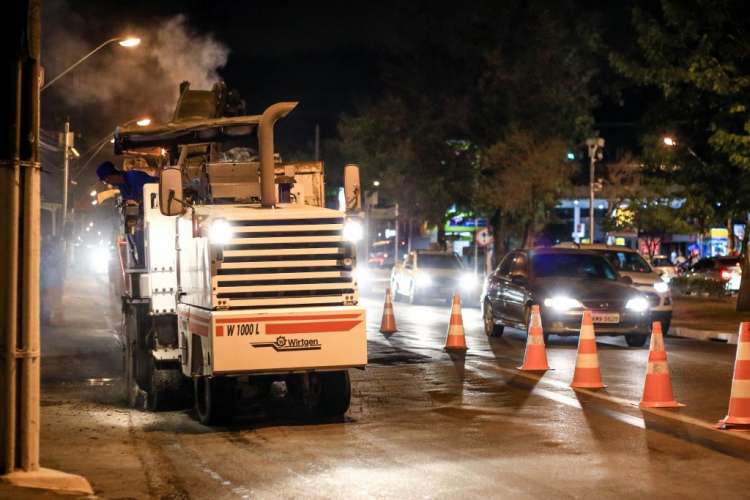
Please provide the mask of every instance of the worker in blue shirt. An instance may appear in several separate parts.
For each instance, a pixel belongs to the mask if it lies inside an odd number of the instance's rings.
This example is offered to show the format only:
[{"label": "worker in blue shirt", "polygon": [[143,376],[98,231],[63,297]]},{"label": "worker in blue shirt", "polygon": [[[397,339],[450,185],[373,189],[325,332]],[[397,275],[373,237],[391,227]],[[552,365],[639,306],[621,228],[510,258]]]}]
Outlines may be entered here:
[{"label": "worker in blue shirt", "polygon": [[138,205],[139,209],[137,219],[131,219],[133,225],[127,225],[127,216],[126,221],[127,228],[126,235],[129,245],[131,258],[127,264],[127,268],[143,268],[145,264],[143,225],[143,188],[146,183],[157,183],[159,179],[137,170],[125,171],[118,171],[110,161],[105,161],[97,167],[96,173],[101,181],[111,185],[120,190],[120,195],[125,205]]},{"label": "worker in blue shirt", "polygon": [[111,185],[118,189],[123,200],[141,203],[143,198],[143,186],[147,183],[157,183],[159,179],[137,170],[132,170],[123,172],[116,169],[113,163],[106,161],[97,167],[96,173],[101,181]]}]

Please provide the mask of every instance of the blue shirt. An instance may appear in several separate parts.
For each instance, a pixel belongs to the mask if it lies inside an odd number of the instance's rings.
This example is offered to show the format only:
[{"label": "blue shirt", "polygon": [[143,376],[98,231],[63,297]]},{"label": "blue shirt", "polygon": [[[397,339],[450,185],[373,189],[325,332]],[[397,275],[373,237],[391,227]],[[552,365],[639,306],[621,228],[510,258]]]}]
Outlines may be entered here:
[{"label": "blue shirt", "polygon": [[126,183],[115,185],[120,191],[122,199],[127,200],[134,200],[140,202],[143,200],[143,186],[147,183],[158,183],[158,178],[150,176],[144,172],[136,170],[132,170],[121,173]]}]

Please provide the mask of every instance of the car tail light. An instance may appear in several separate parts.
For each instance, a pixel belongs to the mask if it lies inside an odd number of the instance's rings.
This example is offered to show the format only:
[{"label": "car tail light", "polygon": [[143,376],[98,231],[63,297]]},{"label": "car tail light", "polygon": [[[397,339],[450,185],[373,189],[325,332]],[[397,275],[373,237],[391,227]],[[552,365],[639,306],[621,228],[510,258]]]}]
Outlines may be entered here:
[{"label": "car tail light", "polygon": [[731,269],[727,268],[722,268],[720,274],[722,279],[727,281],[731,279],[733,275],[733,271]]}]

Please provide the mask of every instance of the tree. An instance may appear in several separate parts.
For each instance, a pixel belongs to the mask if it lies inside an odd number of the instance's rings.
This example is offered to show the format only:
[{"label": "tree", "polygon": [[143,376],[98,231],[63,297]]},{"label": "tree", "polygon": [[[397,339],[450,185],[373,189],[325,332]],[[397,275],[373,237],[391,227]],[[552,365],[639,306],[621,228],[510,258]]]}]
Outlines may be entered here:
[{"label": "tree", "polygon": [[[639,84],[659,89],[663,98],[660,108],[661,116],[654,123],[678,133],[678,147],[674,152],[676,169],[664,176],[677,179],[692,192],[704,197],[718,214],[726,213],[729,221],[739,216],[745,222],[750,203],[747,194],[750,189],[750,112],[746,107],[750,92],[750,46],[745,39],[750,22],[745,13],[745,2],[729,0],[694,0],[690,1],[662,0],[658,5],[650,3],[633,9],[632,18],[635,40],[635,50],[614,50],[610,58],[613,66],[626,77]],[[737,304],[738,310],[750,310],[750,263],[746,244],[743,250],[743,278]],[[653,165],[657,170],[664,164]]]},{"label": "tree", "polygon": [[477,190],[477,198],[480,202],[480,207],[490,210],[497,208],[501,213],[506,226],[503,231],[520,235],[524,246],[533,246],[535,242],[535,235],[544,223],[550,219],[550,213],[561,196],[570,188],[572,171],[570,165],[564,161],[567,144],[562,138],[540,138],[529,130],[518,129],[510,132],[505,139],[489,148],[482,159],[482,168]]},{"label": "tree", "polygon": [[[589,12],[582,13],[574,1],[555,2],[517,0],[509,2],[480,1],[464,8],[430,2],[411,2],[400,8],[395,36],[385,51],[380,73],[384,90],[382,97],[352,116],[344,117],[339,124],[342,150],[363,167],[363,175],[378,177],[383,190],[413,216],[427,220],[442,229],[445,209],[454,203],[460,206],[478,205],[494,216],[497,256],[501,241],[510,239],[504,228],[526,232],[524,224],[519,225],[520,209],[516,206],[511,217],[492,204],[504,194],[512,198],[514,193],[492,193],[477,188],[477,172],[485,157],[512,134],[522,131],[539,144],[577,143],[591,128],[595,95],[592,91],[596,67],[588,34],[569,21],[573,18],[588,24],[591,20]],[[517,163],[506,165],[519,179],[526,174]],[[561,150],[559,159],[565,158],[565,148]],[[527,228],[537,229],[536,222]]]}]

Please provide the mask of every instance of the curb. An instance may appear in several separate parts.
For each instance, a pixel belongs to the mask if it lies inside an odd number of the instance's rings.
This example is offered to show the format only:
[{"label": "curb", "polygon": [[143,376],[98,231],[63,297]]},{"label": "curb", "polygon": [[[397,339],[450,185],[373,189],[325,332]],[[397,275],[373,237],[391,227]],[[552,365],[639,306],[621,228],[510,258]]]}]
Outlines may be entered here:
[{"label": "curb", "polygon": [[728,344],[737,344],[738,340],[738,333],[723,332],[717,331],[698,330],[684,327],[672,326],[669,331],[669,335],[674,336],[707,341],[720,341],[725,342]]}]

